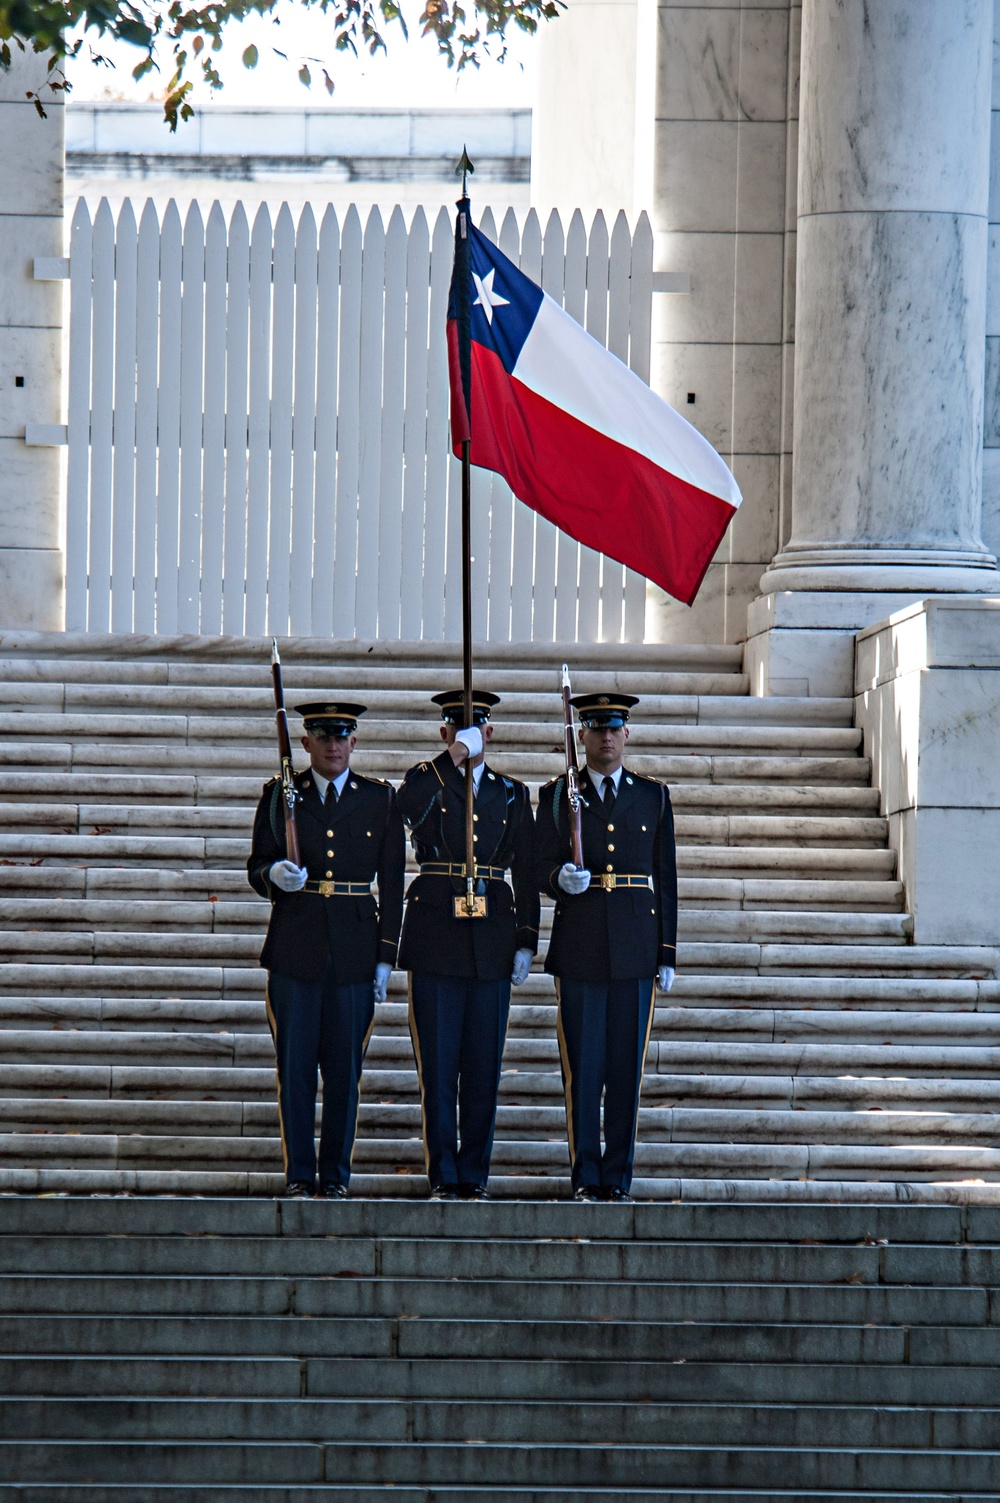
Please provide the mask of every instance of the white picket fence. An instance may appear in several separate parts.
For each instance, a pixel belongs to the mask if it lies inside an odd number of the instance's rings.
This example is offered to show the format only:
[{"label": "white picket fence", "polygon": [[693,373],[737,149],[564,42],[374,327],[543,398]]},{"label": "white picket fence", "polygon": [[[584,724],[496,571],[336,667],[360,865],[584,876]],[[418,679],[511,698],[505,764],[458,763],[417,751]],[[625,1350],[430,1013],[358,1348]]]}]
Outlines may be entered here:
[{"label": "white picket fence", "polygon": [[[227,221],[218,203],[205,221],[196,202],[182,218],[172,201],[160,220],[152,201],[137,216],[126,199],[116,222],[105,200],[92,217],[81,199],[72,224],[67,496],[67,628],[94,631],[333,635],[337,638],[456,640],[461,635],[459,465],[450,455],[445,321],[453,248],[453,222],[443,210],[431,229],[421,209],[408,224],[397,206],[386,228],[376,208],[364,224],[353,206],[341,224],[330,206],[319,223],[308,205],[296,225],[286,204],[273,221],[263,205],[251,225],[241,204]],[[473,472],[473,616],[475,639],[498,641],[642,640],[646,581],[575,543],[515,499],[499,477]],[[566,231],[555,213],[543,229],[533,210],[522,225],[509,210],[498,231],[489,209],[480,220],[484,232],[598,338],[648,380],[653,234],[644,215],[632,235],[623,214],[610,232],[600,213],[588,231],[578,211]]]}]

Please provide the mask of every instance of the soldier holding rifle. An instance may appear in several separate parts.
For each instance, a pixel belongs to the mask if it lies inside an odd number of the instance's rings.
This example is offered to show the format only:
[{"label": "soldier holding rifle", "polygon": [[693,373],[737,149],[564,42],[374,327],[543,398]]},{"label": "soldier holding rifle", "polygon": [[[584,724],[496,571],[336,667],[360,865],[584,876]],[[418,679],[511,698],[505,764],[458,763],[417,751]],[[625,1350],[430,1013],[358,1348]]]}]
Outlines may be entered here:
[{"label": "soldier holding rifle", "polygon": [[[426,1164],[433,1199],[488,1199],[487,1186],[511,987],[525,981],[538,943],[539,900],[534,878],[534,821],[526,785],[494,770],[485,762],[485,744],[492,738],[491,712],[499,696],[480,690],[471,691],[473,724],[464,726],[464,693],[461,689],[433,696],[442,713],[441,735],[446,747],[434,760],[421,762],[407,773],[399,793],[400,810],[410,830],[420,872],[408,890],[399,964],[410,971],[410,1025],[420,1082]],[[473,778],[472,840],[466,842],[466,780]],[[475,871],[467,894],[466,845],[473,848]]]},{"label": "soldier holding rifle", "polygon": [[[567,736],[567,772],[541,789],[537,827],[538,885],[555,899],[556,907],[545,969],[557,978],[559,1038],[574,1196],[578,1200],[629,1200],[642,1073],[652,1021],[654,981],[668,992],[675,978],[677,887],[672,811],[666,787],[623,766],[623,754],[636,697],[613,691],[570,698],[568,674],[564,665],[563,686]],[[571,706],[579,710],[586,766],[578,772]],[[603,1095],[604,1149],[600,1146]]]},{"label": "soldier holding rifle", "polygon": [[[302,745],[309,757],[309,769],[293,775],[276,646],[273,661],[282,775],[264,786],[256,812],[248,874],[250,884],[273,904],[261,964],[268,969],[267,1015],[276,1051],[280,1124],[288,1197],[344,1198],[348,1193],[363,1059],[373,1021],[375,1001],[383,1001],[396,954],[402,912],[405,840],[394,790],[381,780],[363,777],[349,768],[358,720],[366,706],[327,699],[294,707],[303,718]],[[317,1071],[323,1078],[323,1107],[317,1171],[315,1136]],[[378,904],[371,889],[378,882]]]}]

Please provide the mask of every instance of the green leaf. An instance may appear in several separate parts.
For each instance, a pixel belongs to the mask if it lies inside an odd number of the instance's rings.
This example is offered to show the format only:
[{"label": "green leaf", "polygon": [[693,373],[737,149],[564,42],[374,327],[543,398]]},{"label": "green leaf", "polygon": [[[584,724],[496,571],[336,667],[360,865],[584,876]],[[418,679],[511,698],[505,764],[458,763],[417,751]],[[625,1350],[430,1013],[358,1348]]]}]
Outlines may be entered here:
[{"label": "green leaf", "polygon": [[303,66],[299,69],[298,74],[299,79],[302,84],[308,88],[311,84],[311,74],[307,65],[303,64]]},{"label": "green leaf", "polygon": [[251,44],[243,52],[242,57],[243,65],[248,69],[254,69],[257,65],[259,56],[257,47]]}]

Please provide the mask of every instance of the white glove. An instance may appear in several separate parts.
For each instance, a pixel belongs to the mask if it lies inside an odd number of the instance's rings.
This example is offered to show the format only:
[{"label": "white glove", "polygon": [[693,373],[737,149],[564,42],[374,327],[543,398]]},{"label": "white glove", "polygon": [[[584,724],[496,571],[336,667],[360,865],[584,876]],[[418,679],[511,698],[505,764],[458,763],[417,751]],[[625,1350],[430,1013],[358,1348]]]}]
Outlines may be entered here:
[{"label": "white glove", "polygon": [[469,761],[479,756],[483,749],[483,740],[481,730],[475,726],[458,730],[455,737],[455,742],[467,747]]},{"label": "white glove", "polygon": [[557,884],[565,892],[570,895],[578,895],[588,889],[591,881],[591,873],[586,869],[578,869],[572,862],[567,862],[561,868],[557,878]]},{"label": "white glove", "polygon": [[660,966],[658,973],[658,983],[660,990],[665,993],[669,993],[674,982],[675,976],[675,969],[669,966]]},{"label": "white glove", "polygon": [[530,969],[533,955],[532,951],[526,948],[517,949],[514,957],[511,981],[513,986],[519,986],[527,979]]},{"label": "white glove", "polygon": [[306,868],[298,867],[288,859],[274,863],[268,873],[270,882],[286,893],[294,893],[300,891],[307,880],[308,874]]},{"label": "white glove", "polygon": [[392,972],[392,966],[384,962],[379,962],[376,966],[374,982],[374,999],[376,1003],[385,1003],[387,994],[387,985]]}]

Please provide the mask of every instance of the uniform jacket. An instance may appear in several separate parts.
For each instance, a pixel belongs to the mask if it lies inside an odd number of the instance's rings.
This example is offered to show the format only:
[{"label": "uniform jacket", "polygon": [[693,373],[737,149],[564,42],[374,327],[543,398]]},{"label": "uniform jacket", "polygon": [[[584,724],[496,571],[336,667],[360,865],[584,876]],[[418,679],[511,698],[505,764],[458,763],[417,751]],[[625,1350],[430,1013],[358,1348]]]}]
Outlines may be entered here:
[{"label": "uniform jacket", "polygon": [[666,786],[623,768],[614,809],[609,815],[595,793],[584,768],[580,776],[584,865],[596,876],[606,872],[652,876],[653,888],[630,887],[607,890],[595,885],[576,897],[565,894],[556,881],[561,866],[571,859],[565,776],[541,788],[537,828],[537,878],[539,887],[557,901],[545,970],[557,976],[594,982],[652,977],[661,965],[676,966],[677,876],[672,810]]},{"label": "uniform jacket", "polygon": [[386,783],[351,772],[333,809],[325,811],[309,769],[294,777],[301,795],[296,812],[301,857],[311,879],[368,883],[378,879],[378,904],[373,895],[325,897],[305,892],[287,894],[272,885],[267,875],[273,863],[286,857],[283,804],[277,778],[265,785],[257,808],[247,872],[251,887],[273,903],[260,965],[298,980],[321,980],[332,956],[338,986],[372,980],[377,962],[395,963],[402,910],[406,839],[393,788]]},{"label": "uniform jacket", "polygon": [[[479,919],[455,918],[452,899],[465,893],[465,878],[418,874],[408,890],[399,965],[403,968],[471,979],[496,980],[510,977],[515,950],[521,948],[537,951],[540,905],[535,878],[534,821],[527,788],[520,781],[502,776],[486,764],[475,804],[476,860],[481,863],[510,869],[513,889],[503,880],[486,880],[487,916]],[[417,862],[438,861],[465,863],[465,776],[445,750],[432,761],[420,763],[408,771],[398,795],[401,814],[409,827]]]}]

